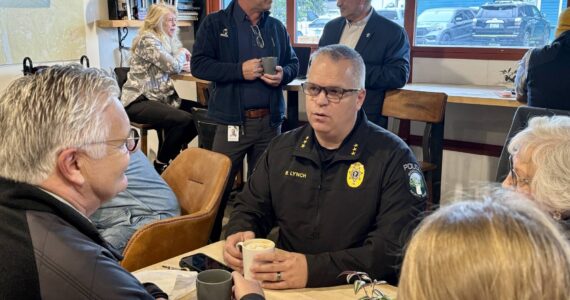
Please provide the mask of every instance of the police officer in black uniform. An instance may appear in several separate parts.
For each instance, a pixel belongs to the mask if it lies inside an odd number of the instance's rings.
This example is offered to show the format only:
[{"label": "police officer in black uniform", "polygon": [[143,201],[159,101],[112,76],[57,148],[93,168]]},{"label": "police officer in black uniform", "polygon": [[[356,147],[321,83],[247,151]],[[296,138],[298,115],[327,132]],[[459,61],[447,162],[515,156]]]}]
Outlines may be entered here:
[{"label": "police officer in black uniform", "polygon": [[252,270],[255,279],[262,281],[265,288],[278,289],[330,286],[344,283],[345,278],[337,276],[344,271],[354,270],[367,272],[372,278],[397,284],[397,268],[401,263],[402,249],[425,207],[427,192],[423,175],[409,147],[397,136],[368,121],[361,107],[365,98],[365,66],[359,54],[346,46],[332,45],[317,50],[312,56],[307,82],[302,85],[306,97],[306,110],[310,124],[276,137],[259,161],[244,191],[237,196],[234,210],[227,226],[227,239],[224,249],[224,259],[232,267],[239,270],[243,267],[241,254],[235,243],[255,237],[265,237],[275,225],[279,227],[278,252],[258,255]]}]

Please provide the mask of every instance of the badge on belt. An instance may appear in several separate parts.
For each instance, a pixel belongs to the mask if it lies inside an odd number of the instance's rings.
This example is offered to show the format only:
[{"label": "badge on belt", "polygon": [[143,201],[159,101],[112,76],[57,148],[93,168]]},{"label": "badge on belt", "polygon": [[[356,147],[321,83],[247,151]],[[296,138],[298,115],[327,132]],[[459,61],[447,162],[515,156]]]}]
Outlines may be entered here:
[{"label": "badge on belt", "polygon": [[239,142],[239,126],[232,125],[228,125],[227,132],[227,141],[230,142]]}]

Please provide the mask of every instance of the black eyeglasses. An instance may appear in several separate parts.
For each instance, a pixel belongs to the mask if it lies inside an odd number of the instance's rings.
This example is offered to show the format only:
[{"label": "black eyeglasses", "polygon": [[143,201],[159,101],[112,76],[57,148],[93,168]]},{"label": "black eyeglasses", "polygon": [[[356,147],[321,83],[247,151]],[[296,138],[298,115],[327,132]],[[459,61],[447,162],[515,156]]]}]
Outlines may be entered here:
[{"label": "black eyeglasses", "polygon": [[324,90],[326,98],[333,103],[339,103],[342,98],[347,94],[345,93],[357,92],[361,89],[345,89],[338,87],[324,87],[308,82],[306,82],[301,84],[304,94],[314,97],[318,96]]},{"label": "black eyeglasses", "polygon": [[250,26],[254,35],[256,43],[256,45],[260,48],[264,48],[264,41],[259,28],[257,25],[252,25],[254,26]]},{"label": "black eyeglasses", "polygon": [[121,149],[125,149],[129,151],[129,152],[133,152],[137,149],[138,143],[140,139],[140,136],[137,130],[133,128],[131,128],[129,134],[129,136],[125,139],[120,139],[110,140],[99,142],[95,142],[87,144],[84,146],[98,144],[104,143],[107,144],[115,142],[123,142],[119,145]]},{"label": "black eyeglasses", "polygon": [[509,165],[511,180],[513,184],[514,188],[515,187],[519,186],[519,182],[521,187],[522,186],[526,185],[526,186],[530,185],[531,181],[530,179],[526,178],[519,178],[519,177],[516,173],[514,167],[513,158],[511,154],[509,157]]}]

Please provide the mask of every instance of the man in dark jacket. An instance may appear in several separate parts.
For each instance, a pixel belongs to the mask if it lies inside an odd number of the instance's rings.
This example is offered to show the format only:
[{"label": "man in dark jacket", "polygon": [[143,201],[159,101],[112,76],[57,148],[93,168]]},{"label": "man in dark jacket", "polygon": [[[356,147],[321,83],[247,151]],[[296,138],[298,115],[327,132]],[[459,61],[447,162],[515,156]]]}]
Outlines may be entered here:
[{"label": "man in dark jacket", "polygon": [[567,8],[560,16],[556,32],[555,34],[556,38],[552,43],[541,48],[531,49],[526,53],[520,62],[517,70],[515,82],[516,84],[517,100],[529,106],[565,110],[570,110],[570,76],[567,76],[570,65],[570,8]]},{"label": "man in dark jacket", "polygon": [[[0,127],[12,129],[0,131],[0,139],[3,143],[0,153],[0,222],[2,229],[0,235],[3,245],[0,249],[1,265],[0,298],[5,299],[151,299],[155,298],[135,278],[118,264],[119,254],[103,240],[88,218],[101,204],[126,188],[127,182],[124,172],[129,160],[129,150],[135,150],[137,138],[131,131],[128,118],[118,99],[119,89],[113,78],[96,69],[85,69],[79,65],[50,67],[36,74],[20,78],[10,85],[0,99]],[[156,298],[168,298],[155,285],[149,285]]]},{"label": "man in dark jacket", "polygon": [[[194,46],[191,67],[194,76],[212,81],[212,89],[208,105],[208,115],[218,123],[212,150],[228,155],[233,163],[225,195],[222,200],[211,237],[213,241],[219,238],[224,209],[237,171],[241,168],[244,156],[247,154],[250,173],[259,157],[266,148],[272,138],[280,133],[285,109],[282,87],[290,82],[296,77],[298,70],[298,60],[290,44],[288,35],[282,23],[269,15],[271,0],[233,0],[227,9],[208,15],[199,28]],[[261,57],[277,57],[277,66],[273,72],[264,73],[261,62]]]},{"label": "man in dark jacket", "polygon": [[406,32],[402,27],[378,14],[371,5],[371,0],[360,1],[352,0],[338,0],[337,4],[341,13],[341,17],[332,20],[326,24],[319,42],[319,47],[334,44],[343,44],[357,51],[362,57],[366,66],[366,79],[365,83],[366,97],[363,107],[369,121],[386,128],[387,124],[387,118],[381,116],[385,90],[399,88],[405,85],[409,76],[409,67],[410,47]]},{"label": "man in dark jacket", "polygon": [[342,45],[333,45],[317,49],[311,60],[307,81],[302,88],[307,97],[306,104],[307,116],[310,124],[284,134],[274,139],[258,163],[244,191],[237,196],[235,206],[227,227],[228,236],[224,249],[224,259],[229,265],[238,270],[243,268],[242,257],[235,244],[246,239],[266,236],[275,225],[279,227],[278,248],[284,249],[273,254],[259,255],[251,270],[255,279],[263,281],[264,287],[278,289],[327,286],[341,284],[346,280],[337,276],[342,272],[354,270],[367,272],[373,278],[395,284],[397,280],[397,267],[401,262],[402,249],[425,206],[427,191],[422,172],[408,146],[395,135],[368,121],[365,114],[360,110],[365,98],[364,80],[365,68],[362,59],[354,50]]},{"label": "man in dark jacket", "polygon": [[[11,128],[0,132],[0,195],[0,239],[2,243],[0,250],[0,299],[168,299],[167,295],[152,283],[142,284],[118,264],[121,255],[102,238],[87,218],[102,204],[127,187],[127,179],[124,173],[129,161],[129,153],[137,148],[138,135],[130,126],[128,118],[118,98],[120,92],[114,78],[97,69],[85,69],[80,65],[50,67],[37,74],[23,77],[12,83],[0,97],[0,128]],[[253,285],[245,292],[261,294]]]}]

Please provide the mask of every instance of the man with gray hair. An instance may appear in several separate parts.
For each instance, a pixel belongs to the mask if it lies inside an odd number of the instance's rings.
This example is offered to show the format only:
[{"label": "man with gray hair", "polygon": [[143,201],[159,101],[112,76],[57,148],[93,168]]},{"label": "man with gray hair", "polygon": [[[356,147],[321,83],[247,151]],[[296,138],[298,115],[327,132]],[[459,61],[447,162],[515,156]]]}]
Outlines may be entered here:
[{"label": "man with gray hair", "polygon": [[356,270],[370,273],[370,277],[396,284],[397,280],[397,267],[401,262],[402,248],[417,223],[420,212],[424,210],[427,192],[421,169],[408,146],[395,135],[368,121],[366,115],[360,109],[367,93],[364,88],[365,68],[361,55],[344,45],[333,45],[317,49],[311,58],[307,82],[303,84],[303,91],[307,95],[306,108],[309,124],[275,138],[259,161],[243,192],[237,195],[235,206],[227,227],[227,237],[224,249],[224,259],[234,269],[243,270],[242,253],[235,247],[238,242],[257,237],[265,237],[275,225],[279,227],[277,247],[284,250],[269,254],[258,254],[251,270],[255,279],[262,281],[265,288],[278,289],[329,286],[343,283],[345,279],[337,277],[342,271]]},{"label": "man with gray hair", "polygon": [[371,0],[337,0],[337,5],[340,10],[341,17],[335,18],[326,24],[319,42],[319,47],[335,44],[345,45],[357,51],[362,57],[366,66],[366,74],[365,87],[367,91],[363,107],[369,121],[387,129],[387,118],[381,114],[386,90],[403,87],[408,80],[409,74],[410,45],[404,28],[380,15],[375,11],[371,4]]},{"label": "man with gray hair", "polygon": [[37,74],[20,78],[11,84],[0,98],[0,140],[2,144],[0,151],[0,230],[0,255],[3,259],[0,268],[0,299],[142,299],[167,298],[166,294],[152,284],[142,285],[116,262],[120,255],[105,242],[88,218],[99,206],[127,187],[127,180],[124,173],[129,161],[129,152],[137,148],[138,135],[131,128],[126,114],[118,98],[119,89],[114,79],[100,70],[86,69],[79,65],[50,67]]}]

